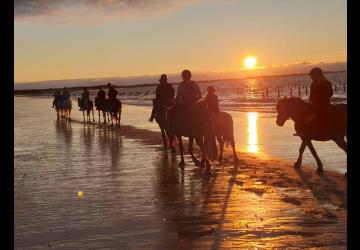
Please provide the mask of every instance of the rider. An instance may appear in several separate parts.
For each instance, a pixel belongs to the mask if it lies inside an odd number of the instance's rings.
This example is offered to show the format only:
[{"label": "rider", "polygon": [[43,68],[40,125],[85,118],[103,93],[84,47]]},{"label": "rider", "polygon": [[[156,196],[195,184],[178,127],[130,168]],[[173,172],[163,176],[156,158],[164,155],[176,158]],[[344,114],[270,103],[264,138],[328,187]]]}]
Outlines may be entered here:
[{"label": "rider", "polygon": [[109,99],[116,99],[116,97],[118,93],[115,89],[111,84],[112,83],[108,83],[109,92],[108,93]]},{"label": "rider", "polygon": [[64,101],[65,100],[70,100],[70,93],[66,87],[64,87],[62,95]]},{"label": "rider", "polygon": [[297,135],[301,135],[303,129],[315,119],[315,117],[320,114],[325,116],[323,117],[327,117],[331,107],[330,98],[332,97],[333,93],[331,82],[326,79],[323,72],[320,68],[313,68],[309,74],[313,81],[311,85],[310,92],[309,101],[311,105],[311,114],[306,118],[304,124],[303,123],[299,129],[301,131],[300,134],[294,134]]},{"label": "rider", "polygon": [[168,115],[168,120],[172,123],[176,117],[179,117],[179,113],[180,114],[184,112],[186,113],[187,110],[190,110],[193,105],[194,104],[202,98],[201,91],[199,85],[195,82],[190,80],[191,78],[191,73],[189,70],[186,70],[182,71],[182,76],[183,80],[179,85],[177,89],[177,91],[175,99],[175,106],[173,107],[171,115]]},{"label": "rider", "polygon": [[218,96],[215,93],[215,88],[213,86],[209,86],[207,89],[208,94],[207,95],[205,99],[205,102],[210,110],[214,112],[215,115],[219,113],[220,112],[218,100]]},{"label": "rider", "polygon": [[168,79],[166,74],[162,74],[159,80],[160,84],[157,86],[156,91],[156,97],[153,101],[153,107],[152,111],[151,116],[149,119],[150,122],[153,122],[158,105],[168,106],[172,105],[174,101],[175,91],[172,85],[167,82]]},{"label": "rider", "polygon": [[84,92],[82,93],[81,104],[79,110],[81,111],[83,108],[84,106],[86,109],[86,106],[90,98],[90,94],[87,88],[85,86],[84,88]]},{"label": "rider", "polygon": [[98,101],[99,100],[105,100],[106,96],[105,91],[101,88],[103,87],[99,86],[99,90],[97,94]]},{"label": "rider", "polygon": [[56,105],[56,103],[59,99],[61,93],[60,93],[59,89],[55,89],[53,96],[54,98],[52,107],[53,109]]},{"label": "rider", "polygon": [[195,82],[190,80],[191,78],[191,73],[189,70],[185,70],[182,72],[182,76],[183,80],[179,85],[177,89],[177,92],[175,100],[181,105],[187,108],[189,107],[198,101],[202,96],[201,91],[199,85]]}]

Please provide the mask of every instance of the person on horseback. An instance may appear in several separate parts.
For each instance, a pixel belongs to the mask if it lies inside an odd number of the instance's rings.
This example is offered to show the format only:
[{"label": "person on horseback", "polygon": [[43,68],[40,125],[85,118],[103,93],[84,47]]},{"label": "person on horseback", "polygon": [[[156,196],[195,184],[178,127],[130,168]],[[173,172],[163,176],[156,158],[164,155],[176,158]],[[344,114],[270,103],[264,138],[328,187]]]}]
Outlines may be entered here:
[{"label": "person on horseback", "polygon": [[104,90],[103,90],[101,86],[99,86],[99,90],[97,94],[97,97],[99,101],[102,101],[106,99],[106,94]]},{"label": "person on horseback", "polygon": [[81,112],[84,108],[84,110],[87,108],[88,102],[90,98],[90,94],[87,88],[85,86],[84,88],[84,92],[82,94],[81,100],[81,104],[79,109]]},{"label": "person on horseback", "polygon": [[156,97],[153,101],[153,107],[152,111],[151,116],[149,119],[150,122],[153,122],[157,109],[160,105],[165,106],[170,106],[173,104],[175,95],[175,91],[172,85],[167,82],[168,79],[166,74],[162,74],[159,80],[160,84],[157,86],[156,91]]},{"label": "person on horseback", "polygon": [[175,97],[176,102],[183,106],[187,108],[191,106],[199,100],[202,96],[201,91],[199,85],[195,82],[190,80],[191,78],[191,73],[189,70],[185,70],[182,72],[182,76],[183,80],[179,85],[177,89],[176,98]]},{"label": "person on horseback", "polygon": [[209,86],[207,89],[208,94],[207,95],[205,99],[205,102],[210,110],[216,115],[220,112],[218,100],[218,96],[215,93],[215,88],[213,86]]},{"label": "person on horseback", "polygon": [[201,99],[202,96],[201,91],[199,85],[195,82],[190,80],[191,78],[191,73],[189,70],[186,70],[182,71],[182,78],[183,80],[178,86],[175,99],[175,105],[173,109],[172,115],[168,116],[169,121],[173,122],[175,118],[179,117],[180,114],[187,111],[191,110],[191,108],[197,101]]},{"label": "person on horseback", "polygon": [[327,118],[331,109],[331,104],[330,100],[333,95],[333,91],[332,87],[331,82],[326,79],[323,72],[320,68],[313,68],[309,74],[313,81],[311,84],[310,92],[309,101],[311,105],[311,113],[305,120],[304,124],[301,124],[300,129],[301,133],[294,134],[302,136],[307,125],[309,125],[316,117],[320,115]]},{"label": "person on horseback", "polygon": [[59,89],[55,89],[53,96],[54,98],[52,108],[54,108],[55,107],[57,102],[59,99],[61,93],[60,93]]},{"label": "person on horseback", "polygon": [[109,91],[108,93],[109,99],[116,99],[118,93],[115,89],[111,84],[112,83],[108,83],[108,87]]},{"label": "person on horseback", "polygon": [[64,87],[62,95],[64,101],[65,100],[70,100],[70,93],[66,87]]}]

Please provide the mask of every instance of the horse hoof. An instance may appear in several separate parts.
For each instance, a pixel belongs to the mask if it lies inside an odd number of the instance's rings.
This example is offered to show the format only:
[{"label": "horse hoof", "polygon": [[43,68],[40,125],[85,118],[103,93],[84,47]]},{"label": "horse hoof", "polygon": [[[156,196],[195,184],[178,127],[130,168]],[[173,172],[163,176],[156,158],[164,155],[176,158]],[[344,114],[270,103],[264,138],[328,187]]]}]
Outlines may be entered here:
[{"label": "horse hoof", "polygon": [[198,160],[194,160],[195,167],[196,166],[198,167],[201,166],[201,162]]},{"label": "horse hoof", "polygon": [[323,172],[324,172],[322,168],[318,168],[317,171],[318,174],[323,174]]},{"label": "horse hoof", "polygon": [[296,169],[300,169],[301,165],[301,162],[296,162],[294,165],[295,170]]},{"label": "horse hoof", "polygon": [[206,165],[205,161],[201,161],[200,164],[199,168],[200,166],[200,168],[204,168]]},{"label": "horse hoof", "polygon": [[185,162],[184,161],[180,161],[179,164],[180,168],[184,168],[185,166]]},{"label": "horse hoof", "polygon": [[175,148],[171,148],[171,153],[176,153],[176,149]]}]

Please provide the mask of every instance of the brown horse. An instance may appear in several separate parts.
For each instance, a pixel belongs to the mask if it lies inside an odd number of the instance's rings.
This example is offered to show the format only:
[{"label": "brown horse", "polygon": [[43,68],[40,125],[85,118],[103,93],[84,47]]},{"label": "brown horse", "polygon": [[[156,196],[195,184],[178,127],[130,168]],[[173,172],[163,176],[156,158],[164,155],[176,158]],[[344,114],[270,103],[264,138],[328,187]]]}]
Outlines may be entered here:
[{"label": "brown horse", "polygon": [[92,100],[88,100],[85,102],[81,99],[83,98],[78,98],[78,106],[82,112],[83,114],[83,120],[85,123],[85,112],[86,110],[86,114],[87,122],[90,122],[91,118],[90,116],[92,111],[92,114],[93,122],[95,122],[94,115],[94,107],[93,102]]},{"label": "brown horse", "polygon": [[[179,148],[181,156],[181,160],[179,164],[183,168],[185,165],[183,151],[182,136],[189,138],[189,152],[196,166],[204,167],[204,165],[209,172],[211,166],[208,159],[213,160],[217,159],[217,151],[215,133],[215,122],[212,114],[203,102],[197,102],[192,107],[187,110],[181,110],[181,107],[177,105],[172,106],[167,112],[166,118],[174,132],[179,142]],[[201,162],[193,155],[193,143],[194,139],[199,146],[202,154]]]},{"label": "brown horse", "polygon": [[100,117],[101,117],[100,113],[102,112],[103,116],[103,121],[105,125],[106,123],[108,118],[108,122],[110,122],[110,114],[108,114],[108,103],[106,99],[100,99],[97,97],[95,97],[95,106],[98,111],[98,119],[99,123],[101,122]]},{"label": "brown horse", "polygon": [[229,143],[232,147],[233,155],[234,159],[234,163],[238,163],[240,161],[239,160],[236,153],[235,146],[234,134],[233,121],[232,116],[225,112],[221,111],[215,114],[215,123],[216,137],[218,142],[220,146],[220,155],[218,159],[220,163],[222,162],[224,145],[225,143]]},{"label": "brown horse", "polygon": [[111,126],[113,126],[114,125],[113,121],[115,120],[115,124],[118,127],[120,127],[121,114],[122,110],[122,104],[120,100],[116,99],[107,99],[106,102],[106,104],[108,108],[108,113],[110,114],[111,122]]},{"label": "brown horse", "polygon": [[[306,146],[308,146],[318,165],[317,172],[322,174],[323,170],[323,166],[310,140],[323,141],[327,141],[332,140],[347,153],[347,144],[344,139],[347,134],[347,123],[346,119],[347,115],[347,104],[339,104],[337,105],[332,105],[328,115],[323,115],[319,114],[316,118],[303,129],[301,138],[302,142],[299,151],[299,155],[294,167],[300,169],[302,161],[302,156]],[[278,114],[276,122],[278,126],[283,126],[286,120],[290,118],[294,121],[296,132],[300,132],[299,127],[312,112],[310,104],[299,98],[291,97],[293,98],[284,98],[279,100],[276,107]]]},{"label": "brown horse", "polygon": [[157,106],[155,114],[155,119],[158,124],[161,131],[161,133],[163,141],[164,148],[166,149],[169,144],[172,153],[176,152],[174,144],[175,142],[175,138],[174,133],[172,129],[167,121],[165,116],[166,112],[168,109],[168,107],[158,104],[157,105]]}]

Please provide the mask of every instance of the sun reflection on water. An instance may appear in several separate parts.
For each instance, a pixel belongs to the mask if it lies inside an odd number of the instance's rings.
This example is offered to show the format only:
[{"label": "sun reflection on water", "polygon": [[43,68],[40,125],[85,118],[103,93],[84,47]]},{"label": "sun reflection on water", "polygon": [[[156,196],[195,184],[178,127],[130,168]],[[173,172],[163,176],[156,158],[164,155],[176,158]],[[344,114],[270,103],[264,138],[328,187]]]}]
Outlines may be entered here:
[{"label": "sun reflection on water", "polygon": [[248,124],[247,133],[247,152],[256,153],[260,152],[259,151],[258,142],[257,123],[257,120],[259,115],[258,112],[248,112],[247,115]]}]

